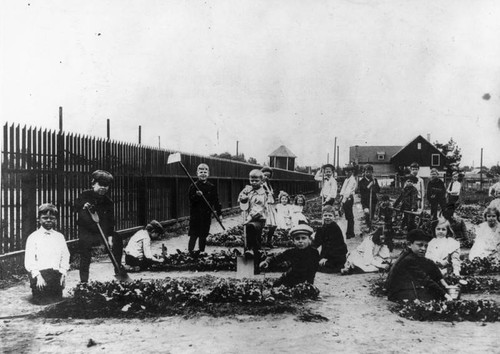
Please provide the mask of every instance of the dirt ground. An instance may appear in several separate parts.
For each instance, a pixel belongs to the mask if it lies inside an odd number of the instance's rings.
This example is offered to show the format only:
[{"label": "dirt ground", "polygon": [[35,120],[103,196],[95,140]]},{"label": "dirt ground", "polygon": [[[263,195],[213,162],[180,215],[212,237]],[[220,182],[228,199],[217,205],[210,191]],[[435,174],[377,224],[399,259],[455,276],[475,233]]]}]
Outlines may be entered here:
[{"label": "dirt ground", "polygon": [[[69,319],[60,320],[19,317],[0,319],[0,352],[5,353],[238,353],[323,353],[334,351],[352,353],[432,353],[453,352],[500,353],[497,337],[500,332],[500,323],[473,323],[417,322],[403,319],[387,310],[390,303],[386,299],[374,297],[369,294],[369,280],[376,278],[377,274],[344,275],[317,273],[315,284],[321,291],[320,301],[307,303],[304,307],[327,318],[326,322],[300,322],[295,314],[268,315],[263,317],[249,316],[237,316],[217,318],[204,316],[186,319],[179,317],[163,317],[147,319],[95,319],[91,320]],[[30,304],[31,293],[28,283],[23,283],[0,291],[0,317],[19,316],[39,311],[43,307]],[[105,281],[113,279],[112,265],[109,260],[91,264],[91,279]],[[201,275],[195,272],[146,273],[130,274],[133,279],[145,279]],[[155,243],[159,253],[162,242],[166,244],[170,253],[187,248],[187,235]],[[78,282],[78,271],[69,271],[65,296]],[[361,236],[347,241],[348,248],[353,249],[362,241]],[[240,222],[239,216],[223,220],[226,226],[233,226]],[[220,277],[235,277],[235,272],[218,272],[210,274]],[[357,235],[359,231],[360,206],[355,204]],[[344,231],[347,223],[341,218],[338,222]],[[213,223],[212,232],[220,231],[220,227]],[[261,276],[278,277],[278,272]],[[207,247],[208,253],[216,247]]]}]

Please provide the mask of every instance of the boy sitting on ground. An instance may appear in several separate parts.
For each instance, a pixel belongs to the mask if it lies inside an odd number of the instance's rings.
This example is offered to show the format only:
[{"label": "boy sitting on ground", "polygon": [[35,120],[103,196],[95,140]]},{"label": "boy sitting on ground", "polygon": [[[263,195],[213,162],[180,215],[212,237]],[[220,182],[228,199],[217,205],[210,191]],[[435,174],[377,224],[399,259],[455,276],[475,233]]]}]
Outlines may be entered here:
[{"label": "boy sitting on ground", "polygon": [[332,206],[328,205],[323,207],[323,224],[316,232],[312,246],[315,248],[321,247],[321,259],[319,263],[320,269],[318,270],[329,273],[340,272],[346,261],[346,256],[348,251],[344,239],[342,231],[338,225],[334,220],[334,210]]},{"label": "boy sitting on ground", "polygon": [[33,296],[33,302],[37,304],[44,304],[60,300],[62,299],[62,291],[64,288],[66,274],[69,268],[69,258],[70,256],[64,236],[53,229],[57,222],[58,210],[53,204],[42,204],[38,210],[38,220],[40,225],[39,229],[28,236],[25,253],[25,267],[28,272]]},{"label": "boy sitting on ground", "polygon": [[311,237],[313,230],[309,225],[301,224],[291,228],[289,232],[296,248],[289,249],[280,254],[271,256],[259,264],[261,268],[268,268],[271,263],[279,264],[285,261],[291,264],[288,271],[275,281],[274,286],[278,286],[283,285],[292,287],[300,283],[308,282],[313,285],[316,272],[317,272],[320,258],[317,250],[311,247]]},{"label": "boy sitting on ground", "polygon": [[153,255],[151,249],[151,239],[158,239],[164,234],[164,228],[158,221],[152,220],[144,229],[137,232],[131,237],[125,249],[125,263],[132,267],[138,267],[141,271],[149,268],[155,264],[160,264],[163,260]]},{"label": "boy sitting on ground", "polygon": [[392,301],[414,300],[418,299],[422,301],[441,300],[443,299],[452,300],[445,290],[448,285],[445,281],[439,268],[434,262],[424,257],[431,237],[420,229],[416,229],[409,232],[407,236],[408,245],[408,249],[402,252],[399,257],[390,269],[386,283],[386,287],[388,292],[388,299]]}]

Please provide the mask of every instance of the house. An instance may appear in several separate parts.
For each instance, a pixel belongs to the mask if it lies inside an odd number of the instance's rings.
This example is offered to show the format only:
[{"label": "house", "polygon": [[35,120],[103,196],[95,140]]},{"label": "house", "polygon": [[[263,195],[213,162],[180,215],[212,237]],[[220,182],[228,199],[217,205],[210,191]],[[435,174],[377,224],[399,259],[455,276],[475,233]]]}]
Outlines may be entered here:
[{"label": "house", "polygon": [[295,167],[295,159],[296,157],[286,146],[282,145],[279,148],[272,152],[269,156],[270,159],[269,164],[270,167],[294,171]]},{"label": "house", "polygon": [[397,173],[396,167],[390,162],[393,155],[402,149],[402,146],[355,146],[351,146],[349,150],[349,160],[351,164],[360,165],[371,164],[374,168],[374,175],[378,176],[393,175]]},{"label": "house", "polygon": [[410,166],[412,162],[417,162],[420,166],[419,175],[423,177],[429,177],[431,168],[436,168],[443,171],[447,157],[442,153],[432,144],[420,135],[404,146],[354,146],[350,147],[349,159],[351,163],[354,163],[359,165],[370,164],[374,166],[374,175],[379,176],[385,176],[397,174]]}]

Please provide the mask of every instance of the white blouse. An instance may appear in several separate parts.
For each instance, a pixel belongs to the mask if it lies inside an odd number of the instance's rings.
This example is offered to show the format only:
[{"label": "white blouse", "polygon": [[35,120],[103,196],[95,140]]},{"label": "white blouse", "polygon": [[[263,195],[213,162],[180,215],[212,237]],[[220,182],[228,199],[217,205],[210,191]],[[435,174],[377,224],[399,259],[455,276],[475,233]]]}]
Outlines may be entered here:
[{"label": "white blouse", "polygon": [[455,275],[460,275],[460,268],[461,268],[459,255],[460,251],[460,243],[456,240],[452,238],[443,237],[441,238],[434,238],[429,242],[425,257],[435,262],[445,263],[444,266],[439,266],[444,274],[446,272],[446,268],[450,261]]},{"label": "white blouse", "polygon": [[469,254],[469,259],[472,260],[477,257],[482,258],[494,256],[497,257],[499,256],[500,246],[500,226],[497,224],[494,228],[490,228],[487,222],[483,222],[483,223],[479,225],[476,231],[476,238],[472,247]]}]

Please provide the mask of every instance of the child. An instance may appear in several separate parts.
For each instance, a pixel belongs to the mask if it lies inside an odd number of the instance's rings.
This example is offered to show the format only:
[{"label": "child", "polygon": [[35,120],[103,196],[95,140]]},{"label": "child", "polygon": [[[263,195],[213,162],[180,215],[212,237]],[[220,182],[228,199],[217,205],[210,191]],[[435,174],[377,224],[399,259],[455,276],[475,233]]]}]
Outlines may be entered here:
[{"label": "child", "polygon": [[164,228],[158,221],[154,220],[147,224],[145,228],[136,232],[130,239],[125,250],[125,263],[132,267],[138,267],[142,270],[146,270],[156,263],[160,263],[163,261],[153,255],[151,249],[151,239],[158,239],[164,234]]},{"label": "child", "polygon": [[391,250],[388,244],[391,244],[389,234],[386,238],[387,230],[380,226],[372,235],[367,236],[355,250],[349,253],[345,266],[340,272],[344,275],[353,272],[376,272],[382,270],[387,270],[391,262]]},{"label": "child", "polygon": [[416,177],[417,181],[414,185],[417,190],[419,199],[418,202],[418,209],[423,209],[424,205],[424,202],[425,188],[423,179],[419,176],[418,177],[419,169],[419,165],[417,162],[413,162],[410,166],[410,174]]},{"label": "child", "polygon": [[278,199],[280,203],[276,205],[276,215],[277,227],[281,229],[291,229],[291,205],[289,205],[290,199],[289,195],[286,192],[282,191],[279,194]]},{"label": "child", "polygon": [[[190,204],[190,214],[189,229],[188,233],[189,237],[188,248],[189,252],[194,251],[196,240],[199,239],[199,251],[204,253],[206,245],[206,239],[210,230],[212,213],[211,208],[213,208],[219,217],[222,215],[221,209],[221,205],[219,202],[217,190],[216,186],[208,181],[209,173],[209,166],[203,163],[198,165],[197,172],[198,181],[197,181],[189,187],[188,193]],[[207,206],[206,200],[209,204]]]},{"label": "child", "polygon": [[453,211],[457,208],[460,195],[461,188],[461,184],[458,180],[459,176],[459,173],[455,171],[452,175],[452,181],[449,185],[446,191],[448,200],[447,201],[448,207],[452,209]]},{"label": "child", "polygon": [[337,182],[333,175],[334,173],[334,166],[330,164],[326,164],[319,170],[318,170],[315,176],[315,181],[322,181],[322,188],[320,194],[322,201],[322,205],[333,205],[335,201],[337,194]]},{"label": "child", "polygon": [[489,207],[494,207],[500,210],[500,173],[496,175],[498,181],[489,188],[488,192],[488,196],[495,198],[490,202]]},{"label": "child", "polygon": [[449,274],[450,267],[453,274],[459,277],[461,268],[459,255],[460,253],[460,243],[453,238],[453,234],[449,223],[445,218],[440,218],[433,223],[435,224],[434,231],[434,238],[429,242],[425,257],[435,262],[440,269],[443,275]]},{"label": "child", "polygon": [[250,185],[247,185],[240,193],[238,199],[241,208],[246,214],[244,224],[246,239],[245,255],[248,259],[254,257],[255,261],[256,271],[258,274],[259,259],[260,255],[259,251],[261,247],[261,239],[262,231],[266,221],[267,213],[267,207],[268,199],[267,194],[262,186],[263,182],[263,173],[259,170],[255,169],[250,171],[249,178]]},{"label": "child", "polygon": [[[377,195],[380,191],[380,187],[376,178],[373,177],[373,165],[367,164],[364,170],[364,176],[359,182],[359,191],[361,200],[361,204],[366,217],[368,227],[371,226],[371,221],[375,213],[375,209],[378,202]],[[370,195],[371,197],[371,205],[370,202]]]},{"label": "child", "polygon": [[431,211],[431,216],[433,220],[437,219],[438,211],[438,206],[440,206],[442,212],[446,207],[446,187],[443,181],[438,178],[438,172],[436,168],[432,168],[430,174],[430,179],[427,186],[427,199],[429,203]]},{"label": "child", "polygon": [[485,209],[484,216],[485,222],[480,224],[476,231],[476,237],[469,254],[469,259],[493,257],[500,259],[500,210],[494,207],[488,207]]},{"label": "child", "polygon": [[391,301],[400,301],[407,300],[412,301],[416,299],[423,301],[440,300],[444,298],[451,301],[451,296],[447,294],[445,288],[449,286],[445,281],[439,267],[432,261],[424,257],[431,237],[421,230],[416,229],[409,232],[407,236],[408,245],[408,249],[403,251],[390,270],[387,278],[386,285],[388,292],[388,299]]},{"label": "child", "polygon": [[267,213],[266,226],[268,227],[267,238],[264,242],[269,245],[272,243],[272,239],[277,226],[274,191],[270,181],[272,177],[273,171],[270,167],[266,166],[261,169],[264,178],[262,186],[266,192],[267,196]]},{"label": "child", "polygon": [[320,268],[319,270],[329,273],[340,272],[346,261],[347,250],[342,231],[338,225],[334,220],[334,211],[332,206],[326,205],[328,206],[323,207],[323,225],[316,231],[312,247],[317,248],[321,246],[321,254],[320,252],[321,259],[319,263]]},{"label": "child", "polygon": [[295,196],[294,200],[294,204],[291,213],[292,211],[291,217],[292,215],[292,226],[296,226],[302,223],[303,224],[308,224],[308,220],[303,213],[303,209],[304,209],[306,203],[306,199],[304,195],[300,194]]},{"label": "child", "polygon": [[279,278],[273,285],[278,286],[283,285],[292,287],[300,283],[308,282],[313,285],[316,272],[318,269],[318,263],[320,258],[317,250],[311,247],[311,236],[313,229],[307,225],[301,224],[290,229],[290,235],[294,241],[295,248],[289,249],[278,255],[269,257],[260,263],[260,267],[266,269],[271,263],[280,263],[286,261],[290,263],[290,269]]},{"label": "child", "polygon": [[353,173],[355,168],[351,166],[346,166],[345,171],[347,176],[343,183],[340,193],[341,198],[340,202],[344,212],[347,223],[346,238],[349,239],[355,237],[354,230],[354,215],[353,213],[354,195],[357,185],[356,179]]},{"label": "child", "polygon": [[390,234],[392,234],[393,228],[393,210],[390,199],[388,195],[382,195],[380,205],[379,203],[378,210],[378,219],[382,221],[384,223],[385,229]]},{"label": "child", "polygon": [[405,185],[400,195],[394,204],[395,209],[401,203],[401,211],[404,213],[401,228],[407,226],[407,230],[410,231],[416,228],[415,219],[415,214],[407,213],[408,212],[413,212],[417,211],[418,207],[418,192],[414,185],[418,181],[416,177],[412,175],[408,175],[406,180]]},{"label": "child", "polygon": [[28,272],[33,296],[33,302],[37,304],[45,304],[62,299],[62,291],[64,288],[66,274],[69,268],[69,258],[70,256],[64,236],[60,233],[54,230],[57,223],[58,210],[53,204],[42,204],[38,210],[38,219],[40,226],[38,230],[29,235],[26,243],[25,256],[25,267]]},{"label": "child", "polygon": [[120,265],[123,251],[123,244],[120,236],[114,232],[114,209],[113,202],[107,195],[109,188],[113,181],[113,177],[109,172],[101,170],[95,170],[91,176],[91,189],[83,191],[77,199],[75,203],[75,208],[78,214],[80,261],[80,279],[82,283],[88,282],[92,248],[102,243],[99,229],[89,213],[89,210],[96,213],[99,218],[99,223],[104,233],[108,238],[108,242],[117,261]]}]

